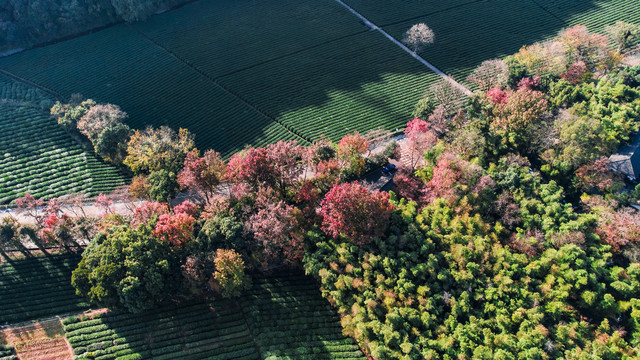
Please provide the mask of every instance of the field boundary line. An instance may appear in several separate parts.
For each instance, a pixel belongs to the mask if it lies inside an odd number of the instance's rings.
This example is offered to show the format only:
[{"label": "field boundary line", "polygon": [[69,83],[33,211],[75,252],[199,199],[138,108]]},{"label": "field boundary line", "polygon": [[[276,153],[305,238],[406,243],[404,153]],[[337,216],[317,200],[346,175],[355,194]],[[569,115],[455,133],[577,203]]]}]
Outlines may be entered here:
[{"label": "field boundary line", "polygon": [[5,70],[1,69],[0,68],[0,73],[13,79],[22,82],[46,92],[57,98],[55,99],[62,100],[63,96],[57,92],[53,90],[46,87],[40,85],[32,81],[14,74]]},{"label": "field boundary line", "polygon": [[550,15],[557,20],[564,26],[568,25],[567,24],[567,23],[558,16],[555,14],[553,12],[542,5],[536,0],[531,0],[534,4],[542,10]]},{"label": "field boundary line", "polygon": [[456,5],[442,9],[437,10],[427,13],[400,20],[387,23],[380,25],[382,27],[391,26],[418,19],[424,17],[433,15],[445,12],[476,3],[484,1],[485,0],[473,0],[468,2]]},{"label": "field boundary line", "polygon": [[371,30],[362,30],[360,31],[329,40],[298,50],[263,61],[257,63],[240,69],[234,70],[216,77],[214,78],[219,79],[228,76],[266,64],[275,61],[294,55],[328,44],[348,38],[369,32]]},{"label": "field boundary line", "polygon": [[376,30],[386,37],[414,58],[422,63],[434,72],[463,92],[466,96],[472,96],[473,94],[470,90],[440,70],[397,40],[381,28],[377,26],[341,0],[334,0],[336,1],[356,16],[368,27],[373,30]]},{"label": "field boundary line", "polygon": [[313,141],[300,134],[285,124],[263,111],[235,92],[223,85],[216,79],[197,67],[162,45],[136,28],[128,24],[130,28],[141,36],[160,48],[179,61],[183,63],[207,79],[225,92],[241,101],[243,103],[250,108],[281,126],[286,130],[306,142],[313,143]]}]

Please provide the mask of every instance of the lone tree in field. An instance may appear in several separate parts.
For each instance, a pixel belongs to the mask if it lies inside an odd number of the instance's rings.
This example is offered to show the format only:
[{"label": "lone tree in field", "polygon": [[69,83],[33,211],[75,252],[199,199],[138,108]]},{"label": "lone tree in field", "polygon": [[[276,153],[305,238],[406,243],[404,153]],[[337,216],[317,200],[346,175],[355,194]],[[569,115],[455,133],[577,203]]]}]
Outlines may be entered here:
[{"label": "lone tree in field", "polygon": [[425,45],[431,44],[435,41],[435,36],[433,30],[429,28],[425,23],[419,23],[414,25],[406,32],[402,42],[413,50],[414,53],[418,51],[421,47]]},{"label": "lone tree in field", "polygon": [[605,27],[605,31],[614,42],[618,45],[617,52],[620,53],[636,43],[636,42],[640,41],[640,25],[632,24],[621,21],[617,21],[615,24],[611,25]]}]

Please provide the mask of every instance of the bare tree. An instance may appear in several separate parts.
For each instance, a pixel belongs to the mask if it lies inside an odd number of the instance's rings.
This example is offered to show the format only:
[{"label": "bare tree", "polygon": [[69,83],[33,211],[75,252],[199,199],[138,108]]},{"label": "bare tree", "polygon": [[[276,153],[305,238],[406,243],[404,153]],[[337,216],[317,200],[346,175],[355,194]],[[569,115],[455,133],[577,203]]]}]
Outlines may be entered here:
[{"label": "bare tree", "polygon": [[440,105],[443,107],[444,113],[448,116],[452,115],[459,109],[465,105],[466,96],[461,90],[449,81],[444,79],[440,79],[429,87],[428,93],[431,93],[432,98]]},{"label": "bare tree", "polygon": [[617,21],[615,24],[611,25],[605,27],[605,31],[610,38],[618,44],[617,52],[620,53],[624,50],[631,46],[640,41],[640,25],[632,24],[621,21]]},{"label": "bare tree", "polygon": [[414,53],[418,51],[421,47],[425,45],[432,44],[435,39],[435,35],[432,29],[429,28],[425,23],[419,23],[414,25],[406,32],[402,42],[413,50]]},{"label": "bare tree", "polygon": [[493,88],[505,86],[509,78],[509,67],[503,60],[499,59],[485,60],[467,78],[468,81],[478,86],[483,91],[487,91]]}]

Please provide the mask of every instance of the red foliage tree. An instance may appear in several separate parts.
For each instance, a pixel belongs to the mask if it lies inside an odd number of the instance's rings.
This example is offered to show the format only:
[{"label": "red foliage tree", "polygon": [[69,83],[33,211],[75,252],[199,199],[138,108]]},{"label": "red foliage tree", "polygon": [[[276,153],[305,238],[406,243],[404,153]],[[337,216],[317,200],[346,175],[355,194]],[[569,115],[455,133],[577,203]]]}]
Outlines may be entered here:
[{"label": "red foliage tree", "polygon": [[485,190],[494,186],[493,180],[488,176],[483,176],[481,167],[459,158],[453,154],[448,152],[441,155],[432,169],[432,174],[426,185],[426,192],[425,201],[432,201],[438,198],[442,198],[452,205],[456,203],[462,196],[471,195],[475,198],[479,197]]},{"label": "red foliage tree", "polygon": [[306,160],[305,156],[309,153],[295,141],[285,142],[281,141],[263,148],[252,148],[232,156],[227,165],[227,170],[231,179],[237,182],[244,182],[250,185],[254,190],[260,187],[270,187],[278,191],[281,197],[284,198],[290,186],[298,180],[303,171]]},{"label": "red foliage tree", "polygon": [[623,185],[620,175],[612,171],[607,157],[603,157],[593,162],[582,166],[575,171],[575,175],[576,187],[582,190],[587,191],[595,190],[602,191],[609,191],[616,188],[616,185]]},{"label": "red foliage tree", "polygon": [[538,86],[539,86],[540,82],[540,76],[535,75],[533,78],[527,77],[522,78],[518,83],[517,86],[518,89],[525,89],[532,90]]},{"label": "red foliage tree", "polygon": [[488,91],[487,92],[487,96],[490,102],[494,104],[505,104],[510,94],[510,92],[502,90],[501,88],[493,88]]},{"label": "red foliage tree", "polygon": [[364,154],[368,151],[369,143],[365,138],[356,131],[352,134],[348,134],[343,137],[338,144],[336,152],[340,160],[340,164],[343,168],[347,168],[352,173],[356,175],[360,175],[364,169],[365,163]]},{"label": "red foliage tree", "polygon": [[539,91],[532,90],[526,87],[522,87],[508,96],[506,102],[502,103],[496,103],[493,110],[494,119],[490,126],[498,134],[505,138],[507,142],[516,145],[520,145],[523,141],[523,133],[548,110],[548,101],[545,97],[545,94]]},{"label": "red foliage tree", "polygon": [[340,166],[338,162],[334,158],[326,161],[320,161],[315,167],[315,176],[313,180],[319,189],[323,192],[329,191],[333,186],[339,182]]},{"label": "red foliage tree", "polygon": [[583,61],[575,61],[569,68],[565,73],[560,76],[573,84],[576,84],[585,80],[589,73],[589,71],[586,65]]},{"label": "red foliage tree", "polygon": [[272,164],[268,161],[265,148],[251,148],[242,152],[234,154],[229,160],[227,166],[227,171],[231,179],[237,182],[244,182],[256,188],[263,183],[273,184],[273,173]]},{"label": "red foliage tree", "polygon": [[139,206],[135,208],[133,216],[134,220],[133,225],[136,226],[143,223],[147,223],[153,216],[158,216],[169,213],[168,204],[164,203],[157,202],[143,201]]},{"label": "red foliage tree", "polygon": [[27,193],[22,197],[15,199],[16,209],[16,213],[20,214],[23,213],[27,216],[32,217],[39,228],[45,226],[45,220],[52,215],[58,215],[61,210],[61,204],[57,198],[52,198],[47,201],[45,207],[45,202],[43,198],[36,199],[28,193]]},{"label": "red foliage tree", "polygon": [[216,187],[226,178],[226,166],[219,153],[212,150],[206,151],[202,157],[198,157],[197,149],[187,153],[184,163],[184,167],[178,176],[178,182],[182,188],[196,191],[204,197],[205,201],[209,201],[214,192]]},{"label": "red foliage tree", "polygon": [[178,246],[183,244],[190,240],[193,230],[193,224],[195,223],[195,219],[190,215],[183,213],[178,213],[176,214],[162,214],[159,218],[154,230],[153,233],[159,240],[170,243],[175,246]]},{"label": "red foliage tree", "polygon": [[394,187],[394,191],[401,197],[418,203],[422,203],[424,201],[426,188],[424,183],[419,179],[414,176],[411,172],[401,170],[393,177]]},{"label": "red foliage tree", "polygon": [[417,168],[423,158],[425,152],[434,146],[437,142],[437,137],[427,122],[418,118],[416,118],[409,122],[408,122],[405,131],[407,139],[404,148],[403,155],[407,157],[409,167],[413,170]]},{"label": "red foliage tree", "polygon": [[268,203],[249,218],[245,225],[253,234],[258,246],[263,252],[264,257],[263,265],[266,269],[270,264],[293,263],[299,262],[304,254],[303,242],[304,232],[300,225],[300,210],[281,201],[276,203]]},{"label": "red foliage tree", "polygon": [[595,231],[600,237],[603,240],[612,247],[612,251],[618,253],[625,247],[631,244],[638,244],[640,241],[640,214],[636,211],[632,209],[623,209],[616,211],[609,209],[600,213],[598,219],[598,225]]},{"label": "red foliage tree", "polygon": [[321,204],[320,214],[323,218],[322,229],[329,235],[335,237],[342,235],[355,244],[362,245],[370,242],[376,237],[382,236],[386,230],[388,225],[393,206],[389,201],[389,193],[377,191],[372,193],[357,182],[353,183],[346,183],[334,186],[327,194]]},{"label": "red foliage tree", "polygon": [[113,201],[109,199],[106,195],[101,193],[96,197],[94,205],[95,206],[102,209],[103,213],[103,215],[112,214],[113,214],[113,208],[112,210]]},{"label": "red foliage tree", "polygon": [[309,151],[302,146],[298,145],[296,141],[280,141],[266,147],[266,155],[267,159],[271,164],[273,171],[273,177],[275,181],[274,186],[275,190],[279,192],[282,198],[285,198],[287,192],[293,184],[299,180],[303,172],[308,161]]},{"label": "red foliage tree", "polygon": [[195,218],[197,218],[200,213],[200,209],[199,206],[187,200],[178,205],[176,205],[173,209],[174,213],[178,214],[179,213],[183,213],[191,216]]}]

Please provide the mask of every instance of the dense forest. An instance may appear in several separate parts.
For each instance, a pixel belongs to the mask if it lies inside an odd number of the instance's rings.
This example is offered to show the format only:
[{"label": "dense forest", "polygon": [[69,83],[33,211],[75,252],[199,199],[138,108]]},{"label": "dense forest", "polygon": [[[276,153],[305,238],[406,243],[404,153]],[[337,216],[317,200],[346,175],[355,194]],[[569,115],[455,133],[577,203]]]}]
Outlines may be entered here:
[{"label": "dense forest", "polygon": [[123,21],[131,22],[145,19],[156,12],[163,10],[188,2],[187,0],[99,0],[93,1],[79,0],[8,0],[0,3],[0,52],[21,48],[27,48],[37,45],[76,35],[107,25]]}]

